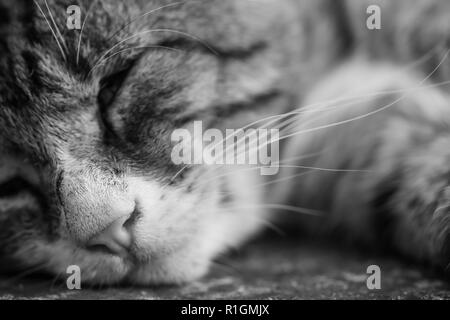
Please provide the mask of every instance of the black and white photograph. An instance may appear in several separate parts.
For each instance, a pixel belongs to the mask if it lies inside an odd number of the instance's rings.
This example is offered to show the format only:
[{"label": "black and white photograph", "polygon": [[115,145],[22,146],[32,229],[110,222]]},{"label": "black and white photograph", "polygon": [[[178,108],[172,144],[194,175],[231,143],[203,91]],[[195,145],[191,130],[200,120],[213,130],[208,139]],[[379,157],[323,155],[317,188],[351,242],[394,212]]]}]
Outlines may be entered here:
[{"label": "black and white photograph", "polygon": [[264,319],[278,315],[277,300],[450,300],[450,0],[0,0],[0,300],[178,300],[177,305],[169,308],[178,320],[188,316],[229,319],[239,315]]}]

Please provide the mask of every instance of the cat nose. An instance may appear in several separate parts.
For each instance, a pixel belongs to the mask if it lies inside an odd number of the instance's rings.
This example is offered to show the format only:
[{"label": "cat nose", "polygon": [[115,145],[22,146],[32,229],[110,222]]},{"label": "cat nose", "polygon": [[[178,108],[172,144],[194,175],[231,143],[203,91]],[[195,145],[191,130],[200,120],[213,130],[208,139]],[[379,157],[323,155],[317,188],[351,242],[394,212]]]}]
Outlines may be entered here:
[{"label": "cat nose", "polygon": [[89,240],[87,243],[87,248],[94,251],[98,250],[101,251],[105,251],[116,255],[125,256],[129,247],[131,246],[132,242],[132,235],[128,228],[127,228],[131,221],[133,217],[127,216],[116,219],[100,232]]}]

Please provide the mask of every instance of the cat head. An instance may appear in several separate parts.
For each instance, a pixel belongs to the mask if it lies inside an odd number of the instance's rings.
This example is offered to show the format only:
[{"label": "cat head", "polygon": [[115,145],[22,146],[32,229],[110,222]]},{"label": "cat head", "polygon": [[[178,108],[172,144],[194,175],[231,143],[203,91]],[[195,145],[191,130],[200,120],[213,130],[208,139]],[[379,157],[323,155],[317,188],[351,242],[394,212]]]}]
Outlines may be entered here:
[{"label": "cat head", "polygon": [[[79,265],[83,281],[94,283],[162,283],[187,281],[202,276],[216,255],[244,240],[257,229],[261,221],[261,209],[247,205],[258,203],[257,172],[237,171],[229,167],[187,166],[175,165],[171,159],[171,133],[178,128],[189,128],[193,120],[202,120],[205,126],[238,127],[257,118],[281,111],[288,104],[292,81],[283,76],[298,54],[290,40],[295,36],[295,14],[289,1],[253,0],[186,1],[173,3],[165,1],[39,1],[32,2],[3,0],[0,49],[0,259],[3,269],[33,268],[63,275],[69,265]],[[78,12],[71,5],[78,6],[81,18],[78,30],[74,21],[66,21]]]}]

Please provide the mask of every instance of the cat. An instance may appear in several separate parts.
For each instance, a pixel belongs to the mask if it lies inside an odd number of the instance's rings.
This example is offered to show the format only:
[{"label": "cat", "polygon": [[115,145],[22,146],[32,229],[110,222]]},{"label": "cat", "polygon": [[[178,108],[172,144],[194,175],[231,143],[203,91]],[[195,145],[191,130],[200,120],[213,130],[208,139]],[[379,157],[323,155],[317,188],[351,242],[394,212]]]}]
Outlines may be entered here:
[{"label": "cat", "polygon": [[[1,0],[0,36],[0,265],[2,271],[39,270],[58,276],[71,264],[81,268],[83,283],[100,284],[128,283],[141,285],[189,282],[205,275],[214,257],[242,244],[271,222],[299,226],[311,232],[336,233],[343,237],[373,246],[384,245],[414,259],[443,267],[449,262],[450,206],[450,111],[448,89],[449,64],[445,55],[450,37],[448,22],[450,8],[446,0],[412,1],[302,0],[190,0],[177,2],[138,0],[123,2],[108,0],[87,1],[37,0],[33,2]],[[282,133],[293,136],[280,144],[280,174],[268,177],[259,175],[259,170],[245,170],[232,166],[176,166],[171,159],[171,133],[178,128],[191,128],[194,119],[213,129],[241,128],[251,123],[265,125],[272,118]],[[368,31],[365,25],[367,5],[378,4],[382,10],[382,30]],[[68,6],[81,7],[81,30],[66,28]],[[428,19],[422,24],[411,25],[412,19]]]}]

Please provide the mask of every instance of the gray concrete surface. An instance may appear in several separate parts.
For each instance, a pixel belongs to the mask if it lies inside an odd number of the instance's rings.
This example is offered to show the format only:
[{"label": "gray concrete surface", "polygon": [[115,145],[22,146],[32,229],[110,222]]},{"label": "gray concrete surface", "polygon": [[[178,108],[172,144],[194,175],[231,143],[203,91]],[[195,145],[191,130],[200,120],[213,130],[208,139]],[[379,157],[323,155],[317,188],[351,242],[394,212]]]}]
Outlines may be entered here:
[{"label": "gray concrete surface", "polygon": [[[52,279],[0,277],[0,299],[184,299],[450,299],[450,282],[429,270],[387,257],[375,257],[368,254],[351,252],[342,249],[290,240],[266,240],[252,243],[234,255],[217,264],[208,276],[201,280],[187,285],[176,287],[139,288],[125,287],[103,288],[83,288],[79,290],[68,290],[63,283],[52,283]],[[366,284],[366,267],[375,263],[381,267],[381,290],[368,290]]]}]

